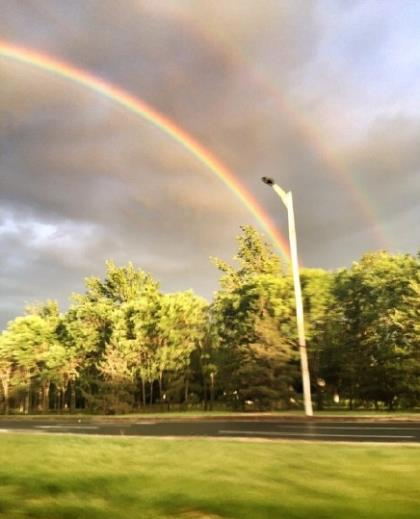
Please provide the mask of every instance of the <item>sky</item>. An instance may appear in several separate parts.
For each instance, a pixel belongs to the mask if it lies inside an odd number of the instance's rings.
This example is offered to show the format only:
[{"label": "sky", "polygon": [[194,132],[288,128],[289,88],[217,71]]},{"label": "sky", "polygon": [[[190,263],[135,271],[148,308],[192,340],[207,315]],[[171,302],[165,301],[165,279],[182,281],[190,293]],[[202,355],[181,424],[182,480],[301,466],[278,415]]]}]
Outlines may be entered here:
[{"label": "sky", "polygon": [[[420,246],[420,71],[420,2],[299,0],[123,0],[1,0],[0,44],[23,47],[77,67],[141,99],[189,134],[234,173],[236,179],[263,207],[274,225],[287,239],[287,214],[278,197],[260,181],[262,175],[273,177],[284,189],[293,191],[300,257],[303,266],[333,269],[350,265],[368,251],[385,249],[391,252],[416,253]],[[130,261],[154,275],[165,292],[191,289],[209,299],[217,288],[219,274],[209,260],[213,255],[229,261],[234,256],[241,224],[250,224],[265,232],[253,215],[226,185],[191,153],[155,125],[90,89],[0,54],[0,326],[22,312],[26,303],[56,298],[65,309],[70,293],[83,291],[83,279],[90,275],[103,276],[106,258],[124,264]]]}]

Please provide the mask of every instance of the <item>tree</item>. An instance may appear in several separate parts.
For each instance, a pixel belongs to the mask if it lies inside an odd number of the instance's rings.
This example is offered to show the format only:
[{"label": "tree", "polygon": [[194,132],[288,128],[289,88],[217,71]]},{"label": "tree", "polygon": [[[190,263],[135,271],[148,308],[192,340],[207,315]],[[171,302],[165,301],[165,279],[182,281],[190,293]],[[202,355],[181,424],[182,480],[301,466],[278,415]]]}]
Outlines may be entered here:
[{"label": "tree", "polygon": [[[318,409],[322,409],[324,392],[326,390],[336,394],[338,382],[335,377],[337,373],[336,366],[331,365],[335,355],[331,350],[332,323],[334,322],[335,301],[332,291],[334,273],[320,269],[312,269],[304,268],[300,273],[303,297],[303,305],[305,313],[305,328],[312,385],[315,389]],[[328,379],[328,387],[325,388],[325,379]]]},{"label": "tree", "polygon": [[420,401],[420,269],[417,268],[408,284],[406,294],[402,297],[401,306],[391,309],[389,315],[390,327],[399,346],[399,351],[401,355],[404,366],[404,375],[401,384],[401,389],[400,396],[404,404],[409,407],[413,407]]},{"label": "tree", "polygon": [[[117,267],[113,261],[107,261],[106,266],[106,273],[103,280],[96,277],[86,278],[86,294],[73,296],[73,303],[69,311],[67,321],[67,329],[70,340],[77,352],[83,366],[80,388],[84,397],[91,408],[99,407],[103,410],[106,405],[106,392],[109,388],[110,378],[106,371],[107,362],[114,362],[119,358],[123,361],[121,355],[133,348],[137,353],[137,373],[141,375],[143,386],[143,396],[145,400],[145,390],[144,386],[145,376],[150,383],[151,343],[146,341],[143,335],[147,331],[149,335],[154,326],[147,317],[148,311],[152,309],[159,294],[158,284],[151,276],[140,269],[136,269],[131,263],[123,267]],[[104,386],[104,376],[108,378]]]},{"label": "tree", "polygon": [[158,332],[158,327],[161,295],[159,291],[151,289],[147,291],[145,296],[130,305],[128,312],[128,319],[127,321],[130,332],[128,336],[129,340],[130,349],[134,356],[135,367],[137,375],[141,381],[143,406],[146,406],[146,385],[149,384],[149,403],[153,403],[154,395],[153,386],[159,375],[160,363],[158,352],[160,338]]},{"label": "tree", "polygon": [[103,395],[103,406],[105,411],[114,413],[130,411],[134,403],[134,398],[135,380],[138,367],[136,353],[132,345],[133,340],[129,336],[127,332],[127,310],[126,306],[130,303],[125,303],[119,308],[115,310],[112,320],[113,324],[113,332],[109,342],[106,345],[102,355],[97,364],[97,368],[105,380]]},{"label": "tree", "polygon": [[76,389],[76,378],[70,379],[70,409],[73,410],[76,406],[77,391],[79,391],[83,406],[87,405],[93,411],[97,405],[95,395],[97,391],[100,376],[96,365],[103,352],[112,332],[112,304],[104,298],[95,299],[88,290],[87,295],[73,294],[71,305],[63,320],[63,329],[62,340],[66,347],[66,350],[71,352],[71,356],[79,367],[78,374],[78,388]]},{"label": "tree", "polygon": [[412,368],[416,347],[413,335],[401,330],[414,330],[415,322],[411,303],[415,305],[416,290],[415,285],[419,275],[419,259],[409,255],[392,255],[383,251],[364,255],[359,262],[354,262],[350,269],[341,271],[337,274],[334,285],[334,291],[339,308],[338,318],[340,323],[336,328],[340,336],[335,339],[341,350],[340,360],[343,385],[351,404],[372,402],[376,405],[382,401],[390,410],[397,404],[402,395],[408,395],[406,383]]},{"label": "tree", "polygon": [[224,391],[233,402],[243,406],[246,400],[253,400],[259,407],[267,407],[280,399],[287,400],[296,370],[293,366],[293,362],[296,358],[296,352],[293,345],[295,341],[293,287],[291,278],[282,273],[280,261],[258,233],[250,227],[244,227],[239,238],[239,250],[236,258],[239,262],[238,270],[219,260],[214,261],[216,265],[223,273],[220,283],[222,287],[217,293],[211,309],[212,317],[216,327],[220,342],[219,355],[220,377],[223,381]]},{"label": "tree", "polygon": [[[162,294],[156,281],[148,274],[129,263],[121,268],[108,261],[104,277],[87,277],[85,293],[73,295],[69,310],[62,316],[55,301],[34,304],[26,309],[26,315],[14,319],[0,335],[0,402],[5,413],[15,408],[27,413],[34,408],[43,411],[82,407],[107,413],[126,412],[141,404],[160,402],[187,404],[201,399],[206,409],[217,397],[237,407],[249,405],[264,409],[289,405],[301,390],[300,384],[292,278],[270,247],[253,228],[246,225],[238,239],[239,247],[233,265],[216,258],[212,260],[221,272],[220,286],[210,305],[191,291]],[[380,252],[366,254],[349,268],[331,272],[315,269],[303,269],[301,275],[312,380],[317,383],[318,406],[322,407],[324,398],[339,393],[350,406],[385,406],[390,408],[418,405],[420,394],[420,257]]]},{"label": "tree", "polygon": [[14,364],[13,347],[13,343],[8,338],[7,332],[5,331],[0,334],[0,380],[4,405],[4,414],[8,414],[10,406],[10,388],[12,377]]},{"label": "tree", "polygon": [[48,322],[38,315],[27,315],[29,316],[18,317],[9,323],[7,329],[5,336],[5,340],[7,345],[7,350],[11,353],[13,365],[15,366],[14,377],[15,386],[24,390],[25,394],[23,406],[24,413],[29,413],[31,406],[31,393],[32,387],[36,382],[40,380],[40,376],[45,369],[49,345],[54,342],[54,336]]},{"label": "tree", "polygon": [[207,304],[205,300],[197,296],[191,291],[187,291],[163,296],[160,310],[158,330],[158,335],[160,339],[157,354],[159,365],[160,399],[163,395],[163,375],[165,371],[171,371],[182,376],[184,384],[184,402],[188,403],[189,390],[191,357],[194,351],[198,349],[204,340],[206,329],[206,314]]},{"label": "tree", "polygon": [[39,317],[43,320],[48,331],[47,346],[45,350],[42,364],[39,367],[39,379],[40,389],[38,397],[38,409],[46,413],[49,408],[49,400],[51,384],[53,384],[56,394],[56,408],[60,410],[64,408],[64,397],[69,381],[74,379],[77,375],[77,363],[71,348],[67,347],[64,341],[64,325],[63,318],[60,314],[59,307],[57,301],[51,300],[44,302],[40,302],[26,306],[26,314]]}]

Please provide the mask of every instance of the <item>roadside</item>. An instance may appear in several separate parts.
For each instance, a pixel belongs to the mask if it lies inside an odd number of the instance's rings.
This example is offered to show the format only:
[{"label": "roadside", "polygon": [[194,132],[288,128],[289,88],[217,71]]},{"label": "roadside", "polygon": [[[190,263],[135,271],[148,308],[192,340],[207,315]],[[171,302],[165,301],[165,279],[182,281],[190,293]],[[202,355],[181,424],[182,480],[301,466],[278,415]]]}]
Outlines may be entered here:
[{"label": "roadside", "polygon": [[307,417],[301,411],[289,412],[266,412],[262,413],[246,412],[190,412],[143,413],[124,415],[99,415],[77,414],[68,414],[4,415],[0,415],[0,421],[26,421],[30,420],[55,421],[67,421],[77,423],[103,422],[110,423],[136,423],[140,420],[146,422],[151,421],[155,422],[188,421],[235,421],[239,419],[249,421],[297,421],[308,422],[313,421],[370,422],[420,422],[420,412],[396,413],[382,412],[376,413],[363,411],[357,412],[316,412],[313,417]]}]

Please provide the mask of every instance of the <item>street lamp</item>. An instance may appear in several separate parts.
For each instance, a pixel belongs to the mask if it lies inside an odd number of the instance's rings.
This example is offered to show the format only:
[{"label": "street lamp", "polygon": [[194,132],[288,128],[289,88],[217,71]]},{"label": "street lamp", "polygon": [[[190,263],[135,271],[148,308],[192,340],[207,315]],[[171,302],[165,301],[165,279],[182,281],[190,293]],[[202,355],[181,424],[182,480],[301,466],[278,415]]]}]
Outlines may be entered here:
[{"label": "street lamp", "polygon": [[289,239],[294,288],[296,307],[296,312],[298,336],[300,358],[305,412],[306,416],[313,416],[311,396],[310,379],[306,346],[304,326],[304,319],[302,298],[297,251],[296,233],[294,215],[292,193],[284,191],[281,187],[277,185],[273,179],[266,177],[262,177],[262,181],[266,184],[272,187],[287,208],[288,218]]}]

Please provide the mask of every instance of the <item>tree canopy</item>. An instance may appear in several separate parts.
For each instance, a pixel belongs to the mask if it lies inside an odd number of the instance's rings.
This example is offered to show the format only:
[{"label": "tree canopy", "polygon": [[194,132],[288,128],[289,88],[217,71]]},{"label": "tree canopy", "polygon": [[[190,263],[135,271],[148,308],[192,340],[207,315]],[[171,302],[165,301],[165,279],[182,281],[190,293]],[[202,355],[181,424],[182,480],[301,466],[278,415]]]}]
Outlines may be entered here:
[{"label": "tree canopy", "polygon": [[[293,285],[289,271],[262,236],[250,226],[244,226],[238,239],[238,250],[232,263],[212,257],[212,261],[221,274],[219,287],[209,303],[189,290],[168,294],[162,292],[157,281],[149,274],[129,263],[122,267],[108,260],[104,277],[88,277],[85,281],[85,292],[71,295],[69,308],[62,313],[54,300],[27,306],[25,314],[11,321],[0,335],[0,402],[4,412],[60,412],[84,409],[92,412],[119,413],[155,405],[163,407],[196,405],[259,409],[296,407],[300,405],[301,397]],[[331,271],[320,269],[301,269],[301,276],[312,387],[319,408],[328,405],[346,405],[350,407],[386,407],[390,409],[417,406],[420,394],[420,256],[379,251],[366,254],[348,268]]]}]

